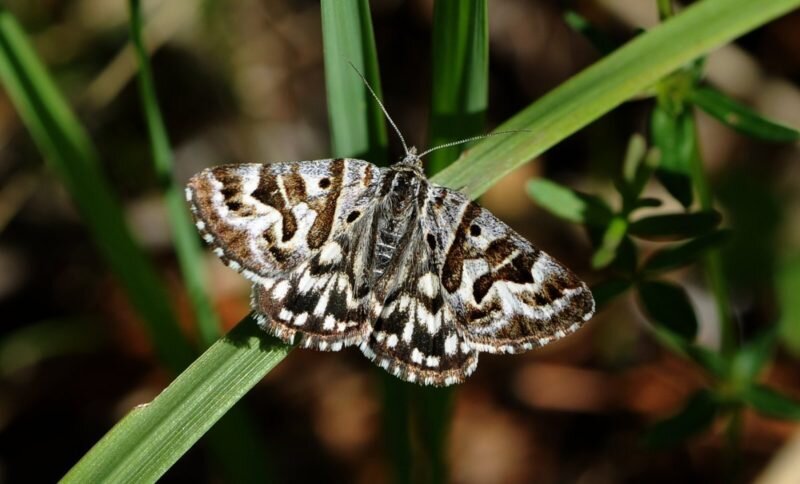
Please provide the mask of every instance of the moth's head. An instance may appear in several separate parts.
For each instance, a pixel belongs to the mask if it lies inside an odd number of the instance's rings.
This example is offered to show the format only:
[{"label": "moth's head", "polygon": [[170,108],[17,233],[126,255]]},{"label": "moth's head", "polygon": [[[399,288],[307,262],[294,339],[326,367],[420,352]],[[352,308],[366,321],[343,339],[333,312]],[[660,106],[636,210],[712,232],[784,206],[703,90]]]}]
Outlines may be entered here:
[{"label": "moth's head", "polygon": [[408,150],[406,154],[403,159],[398,163],[400,164],[407,165],[418,168],[422,168],[422,159],[418,156],[416,148],[412,146]]}]

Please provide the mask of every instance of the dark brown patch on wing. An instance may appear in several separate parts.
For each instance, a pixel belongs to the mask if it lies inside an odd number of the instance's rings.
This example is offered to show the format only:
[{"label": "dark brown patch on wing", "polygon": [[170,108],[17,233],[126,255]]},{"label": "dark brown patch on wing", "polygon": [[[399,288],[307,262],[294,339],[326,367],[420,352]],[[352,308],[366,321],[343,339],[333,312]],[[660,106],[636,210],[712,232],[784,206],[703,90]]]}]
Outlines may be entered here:
[{"label": "dark brown patch on wing", "polygon": [[321,198],[311,207],[318,213],[308,235],[308,244],[310,248],[315,249],[321,247],[328,239],[331,233],[336,210],[343,183],[345,163],[345,159],[336,159],[331,162],[331,175],[325,179],[329,179],[329,186],[327,195]]},{"label": "dark brown patch on wing", "polygon": [[511,263],[505,265],[496,270],[483,275],[476,280],[473,285],[473,295],[476,302],[480,304],[485,295],[488,293],[494,283],[500,281],[505,281],[520,284],[524,284],[533,283],[533,277],[531,271],[533,265],[538,257],[538,254],[520,254],[513,258]]},{"label": "dark brown patch on wing", "polygon": [[366,164],[364,170],[364,175],[362,178],[362,184],[365,188],[366,187],[370,186],[373,176],[373,168],[368,164]]},{"label": "dark brown patch on wing", "polygon": [[224,185],[220,191],[224,198],[224,202],[228,209],[235,212],[241,209],[242,205],[241,200],[241,181],[239,177],[231,175],[220,169],[214,169],[213,174],[215,179]]},{"label": "dark brown patch on wing", "polygon": [[290,203],[296,205],[306,200],[306,187],[305,182],[299,171],[300,163],[292,164],[292,167],[290,173],[282,178],[283,185]]},{"label": "dark brown patch on wing", "polygon": [[251,196],[262,203],[272,207],[280,213],[282,218],[282,241],[286,242],[292,239],[297,230],[297,222],[286,201],[279,188],[276,177],[270,174],[265,166],[262,169],[259,178],[259,186],[252,192]]},{"label": "dark brown patch on wing", "polygon": [[487,248],[484,254],[484,258],[490,263],[490,267],[497,267],[513,253],[516,247],[511,239],[507,237],[499,238],[492,241]]},{"label": "dark brown patch on wing", "polygon": [[479,216],[481,212],[481,208],[473,202],[469,202],[467,207],[463,214],[455,235],[454,239],[451,244],[444,263],[442,267],[442,284],[449,293],[455,292],[460,286],[462,278],[463,262],[469,256],[466,243],[472,221]]}]

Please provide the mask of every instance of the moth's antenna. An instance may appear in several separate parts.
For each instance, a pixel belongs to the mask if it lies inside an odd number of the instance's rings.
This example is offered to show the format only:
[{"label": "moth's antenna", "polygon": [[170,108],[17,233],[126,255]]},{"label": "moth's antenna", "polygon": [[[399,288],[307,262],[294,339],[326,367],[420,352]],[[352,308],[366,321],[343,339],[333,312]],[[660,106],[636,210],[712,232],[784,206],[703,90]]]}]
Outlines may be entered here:
[{"label": "moth's antenna", "polygon": [[425,151],[418,155],[419,159],[426,155],[432,152],[440,149],[462,144],[489,137],[498,135],[511,134],[525,132],[530,132],[527,130],[510,130],[508,131],[503,131],[470,137],[465,139],[460,140],[451,142],[436,146]]},{"label": "moth's antenna", "polygon": [[347,61],[350,65],[361,78],[367,88],[374,98],[386,117],[389,122],[396,132],[403,146],[406,155],[410,155],[410,151],[405,141],[403,136],[395,123],[389,114],[381,101],[370,85],[365,77],[351,61]]}]

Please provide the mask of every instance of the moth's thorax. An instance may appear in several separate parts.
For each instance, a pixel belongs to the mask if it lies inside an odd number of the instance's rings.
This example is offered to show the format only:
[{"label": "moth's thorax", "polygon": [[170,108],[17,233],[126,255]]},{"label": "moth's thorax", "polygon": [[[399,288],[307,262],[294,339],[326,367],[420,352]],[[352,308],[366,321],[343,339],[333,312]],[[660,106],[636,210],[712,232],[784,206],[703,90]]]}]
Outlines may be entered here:
[{"label": "moth's thorax", "polygon": [[427,187],[427,183],[415,167],[397,164],[387,171],[381,204],[382,216],[378,219],[377,235],[373,276],[376,280],[381,276],[397,253],[404,236],[416,221],[420,195]]}]

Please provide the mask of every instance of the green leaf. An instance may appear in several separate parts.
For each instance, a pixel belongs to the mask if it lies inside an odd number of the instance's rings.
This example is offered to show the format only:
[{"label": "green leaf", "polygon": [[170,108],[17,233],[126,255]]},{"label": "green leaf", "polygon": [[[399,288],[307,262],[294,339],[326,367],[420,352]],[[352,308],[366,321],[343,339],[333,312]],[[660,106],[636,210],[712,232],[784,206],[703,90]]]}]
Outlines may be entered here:
[{"label": "green leaf", "polygon": [[64,478],[64,482],[154,482],[220,418],[270,370],[286,356],[291,347],[265,335],[254,319],[248,318],[206,351],[151,403],[136,407],[84,456],[81,460]]},{"label": "green leaf", "polygon": [[685,243],[665,249],[658,250],[649,257],[643,266],[643,272],[648,273],[658,273],[671,270],[696,262],[698,258],[712,250],[721,246],[727,241],[730,235],[730,231],[726,230],[720,230],[697,238]]},{"label": "green leaf", "polygon": [[776,328],[772,328],[763,332],[743,346],[733,355],[731,366],[731,376],[738,386],[743,387],[752,383],[758,376],[772,356],[777,336]]},{"label": "green leaf", "polygon": [[600,198],[576,191],[552,181],[545,179],[534,179],[527,182],[527,192],[534,201],[550,212],[559,217],[572,222],[601,227],[607,225],[613,215],[611,209]]},{"label": "green leaf", "polygon": [[[436,0],[434,4],[432,42],[432,85],[429,148],[479,135],[484,132],[484,121],[488,100],[488,58],[489,45],[488,22],[488,6],[486,0]],[[433,151],[427,158],[427,171],[429,175],[437,173],[453,162],[467,145],[458,145]]]},{"label": "green leaf", "polygon": [[717,413],[718,405],[714,395],[706,389],[702,389],[693,394],[688,400],[682,410],[672,416],[653,425],[644,437],[645,444],[650,447],[661,448],[675,446],[704,431],[711,426]]},{"label": "green leaf", "polygon": [[659,102],[652,113],[651,124],[653,145],[660,151],[659,165],[656,172],[658,178],[670,194],[685,207],[691,205],[693,198],[693,190],[691,180],[691,161],[694,154],[696,143],[696,134],[693,116],[690,111],[684,110],[676,114],[672,113]]},{"label": "green leaf", "polygon": [[752,385],[743,392],[741,396],[744,402],[760,413],[766,416],[787,420],[800,421],[800,402],[790,398],[768,387],[761,385]]},{"label": "green leaf", "polygon": [[596,270],[607,266],[613,262],[617,256],[618,249],[625,239],[628,225],[626,220],[620,216],[615,216],[610,222],[604,232],[598,248],[592,258],[592,265]]},{"label": "green leaf", "polygon": [[772,142],[792,142],[800,139],[800,131],[763,118],[752,110],[713,88],[706,86],[695,88],[689,95],[689,100],[697,106],[726,125],[749,136]]},{"label": "green leaf", "polygon": [[591,291],[594,298],[598,310],[602,308],[606,304],[629,289],[633,285],[633,281],[629,279],[614,278],[592,286]]},{"label": "green leaf", "polygon": [[[630,137],[623,164],[623,179],[629,184],[635,184],[640,167],[645,158],[647,151],[646,141],[642,135],[636,133]],[[634,196],[638,196],[637,192]]]},{"label": "green leaf", "polygon": [[664,203],[659,199],[649,197],[638,199],[634,205],[636,209],[643,208],[652,208],[659,207]]},{"label": "green leaf", "polygon": [[723,380],[727,379],[730,373],[730,367],[729,362],[718,353],[709,349],[686,340],[683,336],[677,334],[665,327],[652,326],[652,331],[657,340],[673,352],[693,361],[706,370],[717,379]]},{"label": "green leaf", "polygon": [[189,298],[193,305],[201,338],[208,347],[220,337],[220,323],[205,292],[202,252],[195,227],[191,220],[182,189],[177,187],[173,175],[173,155],[165,125],[158,104],[151,68],[142,37],[142,15],[139,0],[130,0],[130,25],[132,42],[139,66],[139,88],[151,145],[156,171],[165,199],[170,218],[175,248]]},{"label": "green leaf", "polygon": [[368,0],[323,0],[321,6],[325,75],[332,147],[332,156],[362,158],[377,164],[385,164],[387,139],[383,113],[353,68],[351,63],[361,72],[377,95],[381,96],[381,89],[376,51]]},{"label": "green leaf", "polygon": [[779,265],[779,271],[776,277],[776,289],[781,314],[779,328],[781,340],[792,354],[796,356],[800,355],[800,300],[797,296],[800,292],[800,252],[784,258]]},{"label": "green leaf", "polygon": [[616,269],[622,273],[631,276],[631,279],[636,274],[638,262],[639,260],[638,249],[632,238],[626,235],[620,243],[617,249],[615,258],[609,267]]},{"label": "green leaf", "polygon": [[661,281],[644,281],[639,284],[638,288],[640,299],[644,308],[654,323],[665,327],[688,341],[692,341],[696,336],[698,325],[694,310],[684,289],[674,284]]},{"label": "green leaf", "polygon": [[658,215],[645,217],[631,223],[629,229],[630,234],[647,239],[670,239],[695,237],[709,232],[719,225],[722,219],[721,215],[715,211],[700,211],[702,212]]},{"label": "green leaf", "polygon": [[37,56],[19,25],[11,14],[0,6],[0,78],[23,121],[48,164],[65,186],[76,203],[86,224],[105,259],[124,286],[134,306],[142,316],[161,361],[177,373],[192,361],[194,352],[182,335],[163,286],[154,267],[134,240],[126,224],[122,210],[102,174],[97,154],[86,132],[65,101]]},{"label": "green leaf", "polygon": [[570,28],[581,34],[602,54],[608,54],[618,47],[619,43],[611,39],[603,32],[594,27],[589,21],[574,10],[567,10],[564,14],[564,20]]}]

